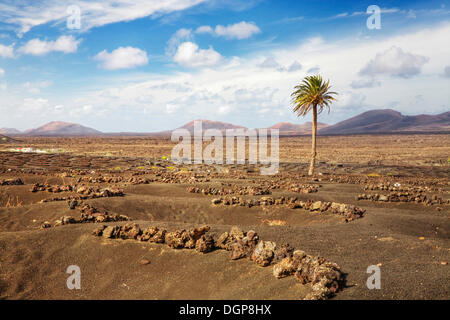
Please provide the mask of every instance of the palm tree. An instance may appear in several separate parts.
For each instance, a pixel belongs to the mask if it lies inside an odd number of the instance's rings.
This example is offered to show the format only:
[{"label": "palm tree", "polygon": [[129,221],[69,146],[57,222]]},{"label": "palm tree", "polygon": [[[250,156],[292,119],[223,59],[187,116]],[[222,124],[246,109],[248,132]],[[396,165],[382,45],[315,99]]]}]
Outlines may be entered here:
[{"label": "palm tree", "polygon": [[291,94],[292,100],[293,110],[299,117],[304,116],[312,110],[313,114],[312,133],[312,144],[311,161],[308,175],[313,175],[316,155],[316,144],[317,122],[317,115],[323,111],[324,107],[328,107],[328,113],[330,110],[330,105],[333,100],[337,100],[331,95],[337,95],[337,93],[329,91],[331,87],[329,84],[329,80],[325,82],[320,75],[315,75],[313,76],[308,76],[304,78],[301,84],[294,87],[295,91]]}]

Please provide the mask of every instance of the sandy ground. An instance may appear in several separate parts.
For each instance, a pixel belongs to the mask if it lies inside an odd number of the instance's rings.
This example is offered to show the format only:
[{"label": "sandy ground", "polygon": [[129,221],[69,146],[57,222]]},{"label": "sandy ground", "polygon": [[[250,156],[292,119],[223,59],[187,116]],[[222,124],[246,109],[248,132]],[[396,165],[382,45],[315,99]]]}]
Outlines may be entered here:
[{"label": "sandy ground", "polygon": [[[134,154],[125,156],[80,156],[79,151],[88,148],[84,139],[74,139],[69,146],[76,146],[78,152],[43,155],[0,152],[0,179],[21,178],[25,185],[0,185],[0,298],[5,299],[302,299],[311,289],[309,285],[300,285],[294,277],[276,279],[272,274],[272,267],[259,267],[247,259],[229,260],[229,252],[218,250],[205,254],[186,249],[174,250],[165,245],[128,240],[106,239],[90,235],[96,224],[73,224],[43,229],[39,226],[45,221],[52,222],[67,214],[78,218],[78,211],[69,209],[66,201],[39,202],[48,198],[76,196],[76,192],[30,192],[34,183],[45,183],[52,185],[84,185],[102,188],[113,187],[122,189],[125,196],[83,200],[88,204],[111,213],[127,215],[142,228],[151,225],[163,226],[171,230],[209,225],[213,234],[218,235],[236,225],[245,230],[255,230],[263,240],[289,245],[313,255],[319,255],[338,264],[347,276],[346,287],[332,299],[450,299],[450,208],[448,204],[427,206],[421,203],[381,202],[356,199],[357,194],[366,193],[364,186],[369,183],[400,183],[404,186],[428,187],[427,194],[450,200],[450,167],[441,161],[449,154],[449,145],[431,147],[425,135],[422,139],[434,155],[434,162],[425,164],[429,159],[418,141],[414,147],[405,147],[410,156],[405,156],[405,163],[394,165],[397,152],[390,158],[386,155],[381,163],[356,157],[353,162],[346,162],[355,148],[344,151],[331,162],[319,158],[318,173],[314,178],[305,176],[307,163],[294,159],[282,163],[278,176],[261,176],[249,166],[227,166],[219,168],[200,166],[177,167],[162,159],[163,151],[157,159]],[[291,209],[285,206],[213,206],[210,201],[217,196],[186,192],[189,186],[259,186],[279,181],[289,183],[304,183],[321,186],[316,193],[299,194],[285,188],[273,189],[270,197],[296,197],[301,200],[326,201],[356,205],[366,210],[363,217],[347,223],[338,215],[329,212],[315,213],[302,209]],[[82,272],[82,290],[68,290],[66,285],[68,265],[78,265]],[[379,264],[381,271],[381,290],[369,290],[366,285],[368,266]],[[161,173],[178,173],[184,177],[206,177],[211,181],[195,181],[177,180],[167,183],[156,181]],[[76,181],[98,176],[121,177],[122,181],[114,183]],[[147,177],[156,180],[147,184],[134,184],[127,182],[130,177]],[[292,138],[281,141],[283,150],[287,148],[291,154],[296,154]],[[269,226],[266,221],[283,220],[284,225]],[[130,138],[128,143],[130,147],[143,141]],[[46,138],[32,143],[44,145],[48,142]],[[367,153],[376,154],[376,144]],[[397,139],[414,139],[418,137],[401,136]],[[145,258],[151,263],[144,265],[139,262]],[[361,145],[367,140],[367,136],[359,141]],[[349,141],[341,137],[345,146]],[[421,165],[410,162],[413,158]],[[105,225],[125,224],[112,222]],[[249,195],[245,198],[262,198]]]}]

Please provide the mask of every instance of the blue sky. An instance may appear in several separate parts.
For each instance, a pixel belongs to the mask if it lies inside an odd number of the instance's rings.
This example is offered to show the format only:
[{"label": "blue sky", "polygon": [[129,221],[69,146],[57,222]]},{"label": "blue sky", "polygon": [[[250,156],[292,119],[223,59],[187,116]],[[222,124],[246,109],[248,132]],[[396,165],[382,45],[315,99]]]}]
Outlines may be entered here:
[{"label": "blue sky", "polygon": [[[38,126],[53,120],[76,122],[104,131],[137,131],[146,132],[173,129],[193,119],[207,119],[225,121],[250,127],[264,127],[283,121],[303,123],[310,117],[298,119],[290,110],[289,97],[293,87],[306,75],[318,73],[330,80],[339,97],[330,114],[320,115],[319,122],[334,123],[367,110],[390,107],[405,114],[438,113],[449,111],[450,91],[450,1],[360,1],[178,0],[114,1],[78,0],[63,2],[55,0],[29,1],[1,0],[0,5],[0,109],[2,113],[0,127],[12,127],[22,130]],[[381,9],[380,29],[369,29],[367,7],[375,5]],[[67,21],[72,22],[76,9],[80,10],[80,28],[69,28]]]}]

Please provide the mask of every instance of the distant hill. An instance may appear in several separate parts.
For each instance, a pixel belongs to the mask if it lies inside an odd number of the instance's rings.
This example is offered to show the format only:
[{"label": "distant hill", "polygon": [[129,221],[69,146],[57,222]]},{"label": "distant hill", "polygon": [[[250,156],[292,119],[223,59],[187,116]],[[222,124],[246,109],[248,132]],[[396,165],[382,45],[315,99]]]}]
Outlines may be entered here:
[{"label": "distant hill", "polygon": [[[310,134],[312,131],[312,122],[308,122],[301,124],[295,124],[287,122],[281,122],[266,129],[278,129],[281,136],[292,135],[301,135]],[[225,131],[227,129],[248,129],[242,126],[224,122],[207,120],[199,120],[203,122],[202,123],[202,127],[203,131],[209,129],[217,129],[221,131]],[[194,121],[191,121],[179,128],[187,129],[189,132],[193,133],[194,127]],[[318,129],[326,128],[328,125],[324,123],[318,123]],[[170,134],[171,131],[166,131],[162,133]]]},{"label": "distant hill", "polygon": [[[312,130],[312,122],[306,122],[302,124],[295,124],[288,122],[281,122],[277,124],[276,124],[269,128],[270,129],[279,129],[279,134],[284,136],[289,135],[300,135],[311,134]],[[318,122],[318,130],[325,128],[329,126],[328,124]]]},{"label": "distant hill", "polygon": [[[209,120],[204,120],[200,119],[198,120],[194,120],[187,123],[180,127],[175,129],[187,129],[192,136],[194,133],[194,121],[202,121],[202,128],[203,134],[205,130],[212,129],[217,129],[224,133],[226,129],[246,129],[245,127],[224,122]],[[106,133],[106,135],[113,135],[136,136],[149,136],[157,138],[170,138],[174,129],[170,129],[172,130],[167,130],[158,132],[144,133],[135,133],[131,132],[119,133]]]},{"label": "distant hill", "polygon": [[14,128],[0,128],[0,134],[5,135],[10,135],[21,134],[21,131],[18,130]]},{"label": "distant hill", "polygon": [[[208,120],[195,120],[198,121],[202,121],[202,130],[204,131],[208,129],[217,129],[223,131],[227,129],[246,129],[245,127],[224,122]],[[179,128],[187,129],[189,132],[193,133],[194,129],[194,121],[192,121],[187,123],[181,127]]]},{"label": "distant hill", "polygon": [[79,124],[59,121],[53,121],[35,129],[31,129],[23,132],[24,135],[43,136],[85,136],[100,135],[103,133],[97,130],[87,127],[83,126]]},{"label": "distant hill", "polygon": [[410,116],[402,115],[401,113],[391,109],[381,109],[379,110],[373,110],[365,112],[356,116],[320,130],[318,134],[353,134],[403,132],[450,132],[450,112],[443,113],[438,115],[424,115]]},{"label": "distant hill", "polygon": [[[412,132],[416,133],[427,132],[450,132],[450,112],[446,112],[438,115],[425,115],[407,116],[391,109],[381,109],[368,111],[333,125],[329,125],[324,123],[318,123],[318,134],[323,135],[369,134],[386,133],[403,133]],[[107,136],[149,136],[157,138],[170,138],[172,130],[157,132],[146,133],[140,132],[119,132],[103,133],[95,129],[83,126],[79,124],[57,121],[52,121],[38,128],[28,130],[21,132],[13,128],[4,128],[0,129],[0,134],[12,135],[51,136],[94,136],[98,135]],[[280,122],[267,129],[279,129],[280,136],[310,135],[312,130],[312,122],[307,122],[302,124],[298,124],[287,122]],[[245,127],[225,122],[206,120],[202,120],[202,130],[213,129],[217,129],[223,132],[227,129],[246,129]],[[179,128],[187,129],[192,135],[194,130],[194,121],[190,121]]]}]

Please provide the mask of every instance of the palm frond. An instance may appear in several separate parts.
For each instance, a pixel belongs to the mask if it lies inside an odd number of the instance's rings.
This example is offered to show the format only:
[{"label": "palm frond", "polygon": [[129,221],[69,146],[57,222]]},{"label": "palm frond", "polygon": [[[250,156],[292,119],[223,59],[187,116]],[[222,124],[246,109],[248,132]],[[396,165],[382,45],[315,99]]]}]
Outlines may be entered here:
[{"label": "palm frond", "polygon": [[331,102],[336,100],[336,98],[332,96],[338,94],[336,92],[330,91],[331,87],[329,84],[329,80],[324,81],[320,75],[306,76],[300,84],[294,87],[294,90],[291,95],[291,103],[293,107],[293,111],[299,116],[304,116],[310,112],[315,105],[319,114],[322,112],[324,108],[327,108],[330,113],[330,106]]}]

